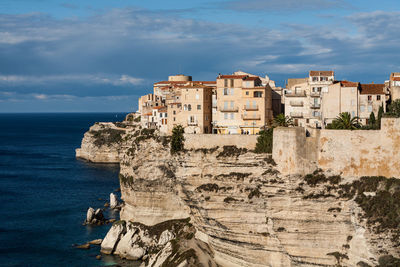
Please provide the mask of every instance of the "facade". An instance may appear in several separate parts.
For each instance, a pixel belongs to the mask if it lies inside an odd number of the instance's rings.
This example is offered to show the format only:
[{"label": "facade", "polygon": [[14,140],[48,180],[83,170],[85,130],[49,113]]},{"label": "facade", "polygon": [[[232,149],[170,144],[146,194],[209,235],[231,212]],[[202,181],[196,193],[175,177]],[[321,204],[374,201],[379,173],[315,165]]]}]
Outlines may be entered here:
[{"label": "facade", "polygon": [[139,97],[138,102],[138,113],[142,115],[152,112],[152,108],[154,107],[161,106],[163,103],[161,97],[154,94],[149,94]]},{"label": "facade", "polygon": [[269,85],[262,85],[260,77],[245,75],[220,75],[217,77],[216,100],[216,111],[213,117],[213,133],[222,134],[256,134],[272,120],[272,91]]},{"label": "facade", "polygon": [[390,74],[390,79],[387,86],[390,93],[391,99],[391,100],[395,100],[400,99],[400,72],[394,72]]},{"label": "facade", "polygon": [[358,117],[360,118],[360,123],[365,125],[369,123],[368,122],[371,112],[374,112],[376,119],[378,114],[379,109],[381,105],[386,113],[386,100],[385,96],[386,96],[385,84],[360,84],[359,88],[358,105],[359,113]]},{"label": "facade", "polygon": [[191,83],[191,84],[185,86],[179,87],[179,94],[171,98],[172,101],[167,103],[168,111],[168,133],[172,133],[173,126],[181,125],[185,128],[185,133],[211,133],[212,129],[211,121],[212,117],[212,98],[213,88],[211,87],[200,84]]},{"label": "facade", "polygon": [[159,129],[161,133],[167,134],[166,133],[168,132],[167,123],[167,107],[165,106],[159,106],[157,107],[153,107],[151,115],[149,118],[149,123],[150,127],[149,128]]},{"label": "facade", "polygon": [[322,94],[328,91],[328,87],[334,82],[334,71],[309,71],[309,78],[293,79],[289,79],[288,82],[287,87],[284,91],[285,115],[293,118],[294,124],[297,126],[316,128],[323,128],[321,105],[321,98]]}]

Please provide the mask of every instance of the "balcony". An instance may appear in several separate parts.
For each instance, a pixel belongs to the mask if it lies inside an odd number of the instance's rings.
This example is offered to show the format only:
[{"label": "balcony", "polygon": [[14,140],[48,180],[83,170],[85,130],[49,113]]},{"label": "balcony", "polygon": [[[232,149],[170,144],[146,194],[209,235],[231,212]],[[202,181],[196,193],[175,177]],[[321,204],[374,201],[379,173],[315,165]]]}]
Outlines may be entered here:
[{"label": "balcony", "polygon": [[258,111],[259,109],[258,105],[244,105],[243,109],[247,111]]},{"label": "balcony", "polygon": [[313,109],[318,109],[322,106],[321,105],[320,103],[312,103],[314,102],[310,103],[310,108]]},{"label": "balcony", "polygon": [[188,120],[187,124],[189,125],[187,126],[197,126],[198,125],[198,121],[196,120],[192,121]]},{"label": "balcony", "polygon": [[220,109],[218,109],[222,112],[238,112],[238,107],[220,107]]},{"label": "balcony", "polygon": [[304,101],[290,101],[290,105],[296,107],[302,107],[304,103],[302,102]]},{"label": "balcony", "polygon": [[321,92],[316,92],[312,91],[310,94],[311,97],[320,97],[321,96]]},{"label": "balcony", "polygon": [[303,118],[303,113],[301,112],[291,112],[290,115],[290,117],[295,118]]},{"label": "balcony", "polygon": [[260,120],[261,118],[261,116],[257,114],[253,114],[255,115],[242,115],[242,119],[245,120]]},{"label": "balcony", "polygon": [[306,97],[306,93],[305,91],[302,91],[298,92],[294,92],[286,93],[285,96],[288,97]]},{"label": "balcony", "polygon": [[315,119],[321,120],[321,113],[317,112],[316,113],[312,112],[311,111],[310,118]]}]

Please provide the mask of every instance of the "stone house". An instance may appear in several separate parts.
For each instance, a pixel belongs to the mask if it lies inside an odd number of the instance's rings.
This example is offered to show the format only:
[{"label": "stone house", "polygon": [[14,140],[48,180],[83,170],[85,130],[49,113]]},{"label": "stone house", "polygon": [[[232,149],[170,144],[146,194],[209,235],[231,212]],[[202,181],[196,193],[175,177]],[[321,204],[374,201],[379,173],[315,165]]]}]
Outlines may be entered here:
[{"label": "stone house", "polygon": [[213,118],[213,133],[222,134],[257,134],[262,129],[269,124],[272,119],[272,91],[269,85],[262,85],[261,79],[257,76],[241,75],[218,75],[216,85],[216,112]]},{"label": "stone house", "polygon": [[358,106],[360,123],[367,125],[371,112],[374,112],[376,119],[378,114],[379,109],[381,105],[386,113],[386,97],[385,84],[360,84],[359,87]]},{"label": "stone house", "polygon": [[327,92],[329,87],[334,81],[334,71],[310,71],[308,78],[292,79],[288,79],[287,87],[284,90],[285,116],[290,116],[293,120],[295,125],[299,126],[315,128],[321,128],[323,123],[322,122],[321,99],[322,93]]}]

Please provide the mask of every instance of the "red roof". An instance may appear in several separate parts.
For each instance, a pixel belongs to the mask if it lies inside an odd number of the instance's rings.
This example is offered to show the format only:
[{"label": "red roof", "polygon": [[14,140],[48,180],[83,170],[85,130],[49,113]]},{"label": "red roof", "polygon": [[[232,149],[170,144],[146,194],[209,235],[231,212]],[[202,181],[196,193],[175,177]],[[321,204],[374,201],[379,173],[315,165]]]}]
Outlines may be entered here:
[{"label": "red roof", "polygon": [[174,85],[179,84],[196,83],[210,84],[214,84],[217,82],[215,81],[162,81],[154,83],[154,85],[161,84],[172,84],[170,85],[176,84]]},{"label": "red roof", "polygon": [[216,78],[219,79],[243,79],[249,76],[247,75],[220,75]]},{"label": "red roof", "polygon": [[372,95],[380,95],[385,94],[384,87],[385,89],[385,85],[383,84],[360,84],[360,94],[362,94],[367,95],[365,94]]},{"label": "red roof", "polygon": [[400,81],[400,77],[391,77],[391,81]]},{"label": "red roof", "polygon": [[334,71],[310,71],[309,74],[309,76],[334,76]]},{"label": "red roof", "polygon": [[152,108],[157,110],[160,109],[165,108],[165,106],[164,106],[157,106],[155,107]]},{"label": "red roof", "polygon": [[360,83],[356,82],[344,81],[340,81],[342,87],[358,87],[358,84]]}]

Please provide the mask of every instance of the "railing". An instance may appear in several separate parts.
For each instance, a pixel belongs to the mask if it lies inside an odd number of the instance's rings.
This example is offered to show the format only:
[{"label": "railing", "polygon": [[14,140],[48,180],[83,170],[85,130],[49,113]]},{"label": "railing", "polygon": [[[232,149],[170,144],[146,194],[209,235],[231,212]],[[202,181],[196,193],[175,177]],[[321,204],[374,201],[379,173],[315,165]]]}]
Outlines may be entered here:
[{"label": "railing", "polygon": [[302,107],[303,105],[303,101],[290,101],[290,105],[293,106],[297,106]]},{"label": "railing", "polygon": [[303,117],[303,113],[301,112],[291,112],[290,115],[290,117],[295,118],[302,118]]},{"label": "railing", "polygon": [[244,105],[243,109],[249,111],[257,111],[259,109],[258,105]]},{"label": "railing", "polygon": [[190,126],[197,126],[198,125],[198,121],[197,120],[191,121],[189,119],[187,124]]},{"label": "railing", "polygon": [[220,109],[218,109],[222,112],[238,112],[238,107],[220,107]]},{"label": "railing", "polygon": [[321,104],[319,103],[311,103],[310,106],[311,109],[319,109],[321,106]]},{"label": "railing", "polygon": [[288,97],[304,97],[306,96],[306,92],[304,91],[300,91],[302,92],[298,92],[286,93],[285,96]]},{"label": "railing", "polygon": [[242,119],[245,120],[260,120],[261,118],[261,116],[259,115],[242,115]]},{"label": "railing", "polygon": [[322,92],[316,92],[312,91],[310,94],[311,97],[320,97],[321,93]]}]

